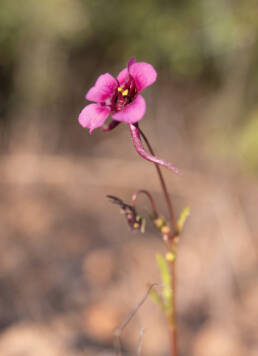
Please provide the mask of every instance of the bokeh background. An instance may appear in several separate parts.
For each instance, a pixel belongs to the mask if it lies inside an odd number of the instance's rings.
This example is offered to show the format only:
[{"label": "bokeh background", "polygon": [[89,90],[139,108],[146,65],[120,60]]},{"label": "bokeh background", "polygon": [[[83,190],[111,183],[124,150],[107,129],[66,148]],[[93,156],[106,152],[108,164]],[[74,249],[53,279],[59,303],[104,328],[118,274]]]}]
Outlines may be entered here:
[{"label": "bokeh background", "polygon": [[[139,157],[133,149],[127,125],[121,125],[109,134],[96,130],[91,136],[77,122],[78,114],[86,104],[84,96],[99,74],[109,72],[115,75],[124,67],[131,56],[153,64],[158,73],[158,81],[145,92],[147,112],[140,125],[159,155],[173,163],[183,171],[182,178],[164,170],[177,215],[188,204],[191,208],[191,215],[182,234],[178,255],[177,284],[178,331],[181,356],[258,356],[258,350],[257,210],[258,202],[258,1],[203,0],[173,1],[143,0],[139,1],[103,0],[0,0],[0,215],[0,354],[4,356],[48,356],[115,355],[112,332],[144,296],[147,283],[160,281],[155,255],[165,250],[154,228],[148,222],[146,234],[131,233],[117,207],[109,203],[105,196],[112,193],[129,202],[133,192],[141,188],[152,192],[162,213],[167,214],[154,168]],[[168,356],[169,345],[165,320],[157,307],[149,298],[122,334],[123,355],[135,355],[143,329],[141,356]],[[144,215],[148,210],[148,203],[141,197],[138,208]]]}]

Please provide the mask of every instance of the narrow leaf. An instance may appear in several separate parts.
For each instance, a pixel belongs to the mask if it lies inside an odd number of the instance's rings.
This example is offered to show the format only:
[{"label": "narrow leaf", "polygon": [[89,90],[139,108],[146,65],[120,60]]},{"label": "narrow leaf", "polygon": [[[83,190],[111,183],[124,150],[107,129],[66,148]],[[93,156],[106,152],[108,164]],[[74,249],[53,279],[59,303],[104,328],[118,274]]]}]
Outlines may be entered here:
[{"label": "narrow leaf", "polygon": [[155,289],[156,288],[152,288],[152,290],[150,292],[150,296],[152,299],[161,309],[162,310],[164,311],[164,307],[163,302],[161,297]]},{"label": "narrow leaf", "polygon": [[167,263],[165,259],[162,255],[158,254],[157,253],[156,258],[161,274],[162,282],[163,286],[164,285],[162,294],[164,299],[165,308],[166,310],[171,308],[172,295],[171,284],[171,277],[169,268]]},{"label": "narrow leaf", "polygon": [[179,234],[182,230],[187,218],[190,214],[190,207],[188,206],[186,206],[181,213],[177,224]]}]

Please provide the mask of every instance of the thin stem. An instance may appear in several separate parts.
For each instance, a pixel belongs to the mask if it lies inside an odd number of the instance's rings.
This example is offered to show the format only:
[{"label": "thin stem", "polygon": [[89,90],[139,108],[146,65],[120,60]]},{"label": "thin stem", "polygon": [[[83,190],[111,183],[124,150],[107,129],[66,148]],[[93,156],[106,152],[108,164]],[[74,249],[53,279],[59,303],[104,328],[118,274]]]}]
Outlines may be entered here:
[{"label": "thin stem", "polygon": [[[176,275],[175,270],[175,259],[169,262],[171,274],[172,303],[172,307],[171,320],[169,321],[171,333],[171,343],[170,341],[171,349],[171,356],[178,356],[177,349],[177,340],[176,317],[175,310],[176,305],[175,300],[176,282],[175,275]],[[178,233],[177,224],[174,213],[171,200],[169,196],[165,181],[160,168],[159,164],[154,163],[156,168],[159,179],[163,192],[165,200],[166,201],[171,222],[173,229],[173,233],[170,238],[171,242],[171,248],[175,256],[176,255],[177,239],[176,237]],[[142,130],[138,127],[141,136],[145,142],[151,154],[155,157],[155,154],[150,143],[145,135]]]},{"label": "thin stem", "polygon": [[135,315],[143,304],[144,304],[152,290],[155,286],[159,286],[161,284],[157,283],[152,283],[148,288],[145,294],[138,304],[136,306],[127,316],[118,327],[116,327],[113,333],[113,334],[115,337],[115,347],[117,351],[118,356],[121,356],[121,344],[120,337],[122,332]]},{"label": "thin stem", "polygon": [[[176,280],[175,281],[176,274],[176,269],[175,260],[174,260],[170,262],[171,279],[172,299],[172,311],[171,320],[171,344],[170,342],[171,348],[171,355],[176,356],[177,356],[177,337],[176,318],[176,304],[175,300]],[[176,254],[176,246],[173,242],[174,247],[174,251]]]},{"label": "thin stem", "polygon": [[156,206],[155,202],[152,196],[148,191],[144,190],[139,190],[133,194],[132,199],[132,205],[135,209],[135,206],[136,200],[140,193],[141,194],[145,194],[148,198],[150,202],[152,207],[152,211],[154,219],[157,219],[159,216]]},{"label": "thin stem", "polygon": [[[174,213],[171,200],[169,196],[165,181],[159,165],[160,164],[154,163],[156,168],[157,172],[160,182],[164,195],[166,203],[167,203],[168,210],[173,229],[173,236],[175,236],[177,232],[177,224]],[[152,155],[156,155],[155,154],[147,138],[141,129],[138,127],[141,136],[145,142],[149,150]]]}]

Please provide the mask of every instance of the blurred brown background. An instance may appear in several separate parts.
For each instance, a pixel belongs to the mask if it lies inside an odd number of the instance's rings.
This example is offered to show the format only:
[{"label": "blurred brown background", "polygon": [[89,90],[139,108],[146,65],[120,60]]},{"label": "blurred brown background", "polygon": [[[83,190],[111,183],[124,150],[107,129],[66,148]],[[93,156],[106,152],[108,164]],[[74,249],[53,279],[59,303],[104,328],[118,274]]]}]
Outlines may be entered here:
[{"label": "blurred brown background", "polygon": [[[150,222],[145,235],[131,233],[117,207],[110,204],[104,196],[111,193],[129,201],[133,192],[141,188],[152,191],[161,212],[166,213],[154,168],[139,157],[133,149],[127,125],[121,125],[109,134],[96,130],[91,136],[77,122],[78,113],[86,104],[84,96],[99,74],[109,72],[115,75],[124,67],[131,56],[136,56],[137,60],[152,63],[158,72],[158,81],[144,93],[147,103],[147,113],[140,125],[160,157],[170,161],[183,171],[182,178],[164,171],[177,214],[188,204],[191,208],[191,215],[183,232],[179,249],[177,274],[178,280],[177,306],[180,349],[180,356],[258,356],[258,310],[257,257],[258,153],[258,39],[258,1],[202,0],[174,1],[143,0],[139,1],[70,0],[22,1],[0,0],[0,195],[1,230],[0,281],[0,356],[50,356],[115,355],[112,332],[143,297],[148,282],[160,282],[154,254],[163,252],[163,246]],[[166,323],[157,306],[149,299],[122,335],[123,355],[135,355],[141,330],[145,329],[141,356],[167,356],[169,351]],[[144,214],[148,209],[148,202],[140,198],[139,208]]]}]

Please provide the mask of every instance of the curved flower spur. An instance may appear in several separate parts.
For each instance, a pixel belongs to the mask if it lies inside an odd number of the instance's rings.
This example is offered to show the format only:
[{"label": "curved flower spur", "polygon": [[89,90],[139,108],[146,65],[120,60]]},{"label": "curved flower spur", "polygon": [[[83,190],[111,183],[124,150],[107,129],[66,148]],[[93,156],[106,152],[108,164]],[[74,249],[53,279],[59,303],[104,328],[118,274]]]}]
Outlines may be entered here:
[{"label": "curved flower spur", "polygon": [[[99,76],[94,86],[87,92],[86,97],[87,100],[95,102],[84,107],[79,116],[79,122],[84,128],[88,128],[91,134],[95,128],[102,127],[102,131],[110,131],[123,122],[129,125],[131,134],[135,148],[139,155],[145,159],[154,163],[165,167],[177,174],[181,174],[179,170],[171,164],[161,159],[146,151],[141,141],[141,131],[138,126],[138,122],[143,118],[146,110],[146,106],[145,99],[140,95],[141,91],[155,82],[158,75],[152,65],[144,62],[137,62],[134,57],[129,60],[127,67],[120,72],[116,79],[108,73]],[[110,114],[113,120],[108,125],[103,125]]]}]

